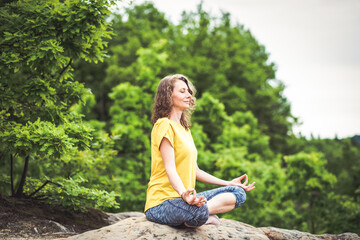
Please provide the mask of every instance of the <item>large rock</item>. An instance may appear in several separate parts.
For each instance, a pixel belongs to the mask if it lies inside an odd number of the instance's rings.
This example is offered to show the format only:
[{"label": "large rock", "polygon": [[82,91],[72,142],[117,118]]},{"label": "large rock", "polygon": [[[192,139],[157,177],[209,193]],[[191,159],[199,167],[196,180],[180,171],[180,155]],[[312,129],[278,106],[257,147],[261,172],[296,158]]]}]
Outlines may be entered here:
[{"label": "large rock", "polygon": [[176,228],[154,223],[146,220],[145,216],[140,217],[131,217],[109,226],[96,230],[91,231],[68,238],[68,240],[92,240],[105,239],[109,240],[128,239],[178,239],[178,240],[182,239],[186,240],[191,239],[250,239],[250,238],[262,240],[268,240],[265,234],[261,231],[249,225],[230,220],[221,219],[221,226],[207,225],[195,229],[183,228]]},{"label": "large rock", "polygon": [[297,231],[298,230],[291,230],[283,229],[272,227],[265,227],[261,228],[257,228],[263,231],[268,237],[269,239],[284,240],[292,239],[311,240],[321,240],[319,239],[328,240],[356,240],[360,239],[358,235],[354,233],[350,233],[336,234],[338,235],[333,234],[313,235],[309,233]]},{"label": "large rock", "polygon": [[127,218],[134,217],[143,217],[144,215],[143,213],[135,212],[124,212],[120,213],[107,213],[109,217],[108,218],[107,220],[109,224],[114,224],[118,222]]},{"label": "large rock", "polygon": [[270,227],[264,228],[257,228],[234,220],[220,219],[221,223],[221,226],[205,225],[195,229],[183,228],[176,228],[154,223],[146,220],[144,214],[138,213],[124,213],[120,214],[111,214],[112,221],[121,220],[112,225],[67,238],[67,240],[97,240],[102,239],[106,240],[133,239],[140,239],[144,240],[149,239],[187,239],[217,239],[232,239],[257,239],[255,240],[296,239],[307,240],[324,239],[328,240],[339,239],[360,240],[359,236],[352,233],[348,233],[337,235],[331,235],[327,234],[323,235],[312,235],[308,233],[301,232],[294,230],[288,230]]}]

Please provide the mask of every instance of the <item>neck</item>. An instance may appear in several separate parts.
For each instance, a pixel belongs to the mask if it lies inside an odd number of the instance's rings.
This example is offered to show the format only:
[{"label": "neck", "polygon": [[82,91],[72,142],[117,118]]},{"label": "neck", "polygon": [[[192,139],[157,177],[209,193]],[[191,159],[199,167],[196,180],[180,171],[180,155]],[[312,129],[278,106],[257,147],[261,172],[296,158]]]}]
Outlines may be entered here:
[{"label": "neck", "polygon": [[170,119],[181,124],[180,120],[182,115],[182,111],[180,110],[172,109],[172,110],[169,115],[169,119]]}]

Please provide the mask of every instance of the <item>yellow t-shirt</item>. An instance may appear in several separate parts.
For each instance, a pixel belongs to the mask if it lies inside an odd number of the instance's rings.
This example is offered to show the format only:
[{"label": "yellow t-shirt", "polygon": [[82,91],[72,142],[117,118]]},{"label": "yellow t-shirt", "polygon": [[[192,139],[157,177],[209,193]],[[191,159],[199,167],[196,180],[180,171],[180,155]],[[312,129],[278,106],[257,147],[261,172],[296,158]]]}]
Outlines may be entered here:
[{"label": "yellow t-shirt", "polygon": [[189,129],[187,130],[180,124],[167,118],[160,118],[154,125],[151,135],[151,175],[147,191],[147,197],[145,207],[145,211],[160,204],[167,199],[172,199],[180,197],[178,193],[173,188],[170,183],[164,167],[163,162],[159,148],[162,140],[165,136],[169,140],[174,149],[176,170],[186,189],[195,188],[196,174],[197,151]]}]

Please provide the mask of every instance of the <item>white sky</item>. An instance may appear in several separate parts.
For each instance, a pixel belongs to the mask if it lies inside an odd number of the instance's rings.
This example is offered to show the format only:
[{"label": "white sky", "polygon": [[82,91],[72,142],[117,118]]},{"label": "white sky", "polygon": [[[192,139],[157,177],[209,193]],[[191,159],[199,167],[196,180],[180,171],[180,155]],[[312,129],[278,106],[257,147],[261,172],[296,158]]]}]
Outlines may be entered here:
[{"label": "white sky", "polygon": [[[203,0],[203,8],[212,15],[218,16],[221,10],[231,13],[233,24],[238,22],[251,31],[260,44],[264,45],[270,56],[270,60],[277,65],[277,79],[281,80],[286,86],[284,94],[291,104],[293,115],[298,116],[303,124],[293,130],[297,133],[299,132],[308,137],[312,132],[315,137],[332,138],[336,135],[340,138],[352,136],[360,133],[360,0]],[[165,13],[166,17],[175,23],[179,20],[182,10],[195,11],[200,0],[151,0],[160,11]],[[134,0],[132,4],[144,2],[143,0]],[[126,6],[129,1],[123,1]]]}]

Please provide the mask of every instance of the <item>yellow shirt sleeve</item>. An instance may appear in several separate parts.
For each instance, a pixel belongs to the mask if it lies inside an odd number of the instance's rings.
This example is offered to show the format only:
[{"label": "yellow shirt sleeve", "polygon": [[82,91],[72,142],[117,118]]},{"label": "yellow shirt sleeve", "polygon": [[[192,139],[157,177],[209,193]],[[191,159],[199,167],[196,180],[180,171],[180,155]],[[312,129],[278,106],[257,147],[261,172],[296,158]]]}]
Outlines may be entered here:
[{"label": "yellow shirt sleeve", "polygon": [[165,137],[169,140],[172,146],[174,147],[174,132],[170,125],[170,122],[164,118],[163,118],[156,122],[156,123],[154,126],[153,131],[154,143],[157,147],[159,149],[162,139]]}]

